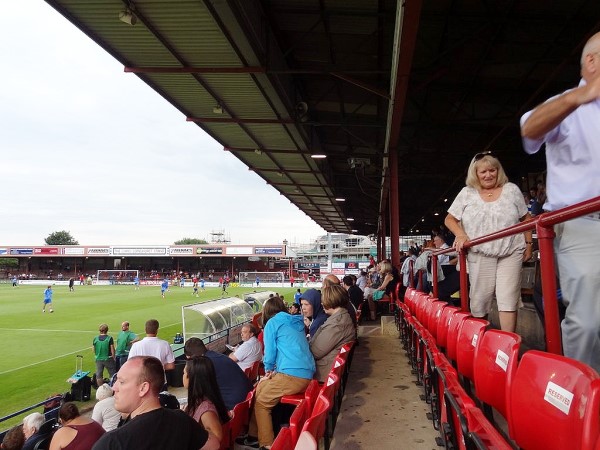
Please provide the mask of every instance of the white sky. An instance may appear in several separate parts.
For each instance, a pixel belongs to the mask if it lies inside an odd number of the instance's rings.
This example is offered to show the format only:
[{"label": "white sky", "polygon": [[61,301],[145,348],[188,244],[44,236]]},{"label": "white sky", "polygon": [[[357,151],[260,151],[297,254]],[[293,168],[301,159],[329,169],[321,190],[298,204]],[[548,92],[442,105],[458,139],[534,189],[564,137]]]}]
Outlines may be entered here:
[{"label": "white sky", "polygon": [[224,230],[234,243],[276,244],[284,241],[307,243],[325,231],[218,144],[133,74],[123,73],[123,66],[42,0],[20,0],[3,3],[0,18],[0,178],[2,182],[2,213],[0,221],[0,245],[40,245],[52,231],[67,230],[82,244],[169,244],[184,237],[207,238],[212,230]]}]

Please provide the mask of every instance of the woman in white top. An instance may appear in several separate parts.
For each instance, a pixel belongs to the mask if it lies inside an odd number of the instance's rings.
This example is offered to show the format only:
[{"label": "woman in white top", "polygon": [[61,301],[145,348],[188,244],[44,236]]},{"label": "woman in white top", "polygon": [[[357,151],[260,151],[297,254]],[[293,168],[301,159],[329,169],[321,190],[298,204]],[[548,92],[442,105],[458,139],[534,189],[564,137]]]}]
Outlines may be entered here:
[{"label": "woman in white top", "polygon": [[[498,159],[489,152],[476,154],[470,164],[467,175],[466,184],[449,208],[445,224],[456,237],[453,247],[459,252],[467,241],[516,224],[530,218],[520,189],[515,184],[510,183]],[[467,262],[470,281],[470,301],[471,313],[476,317],[486,317],[489,312],[494,294],[497,300],[501,329],[514,332],[516,328],[517,310],[520,305],[520,275],[523,261],[532,258],[532,232],[528,231],[520,235],[515,235],[479,245],[470,249],[467,255]]]}]

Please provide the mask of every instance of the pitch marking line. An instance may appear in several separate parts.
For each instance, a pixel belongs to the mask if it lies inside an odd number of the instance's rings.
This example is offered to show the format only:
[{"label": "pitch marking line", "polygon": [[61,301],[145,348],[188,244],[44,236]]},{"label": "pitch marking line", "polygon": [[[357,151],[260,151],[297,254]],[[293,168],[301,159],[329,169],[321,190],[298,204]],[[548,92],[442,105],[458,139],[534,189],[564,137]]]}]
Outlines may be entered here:
[{"label": "pitch marking line", "polygon": [[[89,350],[92,347],[90,346],[76,351],[63,354],[58,356],[19,367],[0,372],[0,376],[1,375],[17,371],[23,369],[46,363],[57,359],[76,354]],[[71,332],[75,330],[50,330],[28,329],[16,329],[0,328],[0,330],[25,331],[67,331]],[[173,323],[175,324],[166,325],[165,327],[175,326],[180,323]],[[91,331],[83,331],[79,330],[75,332],[80,332],[91,333]]]},{"label": "pitch marking line", "polygon": [[4,328],[0,327],[0,331],[13,331],[20,332],[24,331],[29,332],[60,332],[85,333],[94,334],[97,332],[90,330],[83,330],[61,329],[38,329],[16,328]]},{"label": "pitch marking line", "polygon": [[23,369],[31,367],[48,362],[71,355],[80,353],[90,349],[90,347],[87,347],[73,352],[71,352],[61,355],[48,359],[41,361],[40,361],[23,366],[16,368],[7,370],[3,372],[0,372],[0,376],[1,375],[17,371]]}]

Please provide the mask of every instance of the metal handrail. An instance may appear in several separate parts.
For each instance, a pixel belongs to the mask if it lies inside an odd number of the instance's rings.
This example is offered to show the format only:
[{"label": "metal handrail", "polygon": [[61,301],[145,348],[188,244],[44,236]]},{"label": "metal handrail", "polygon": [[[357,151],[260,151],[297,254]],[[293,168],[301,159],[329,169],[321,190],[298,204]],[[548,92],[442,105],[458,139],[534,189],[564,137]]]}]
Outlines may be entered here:
[{"label": "metal handrail", "polygon": [[[551,353],[562,354],[562,347],[558,308],[556,277],[554,258],[553,240],[555,236],[553,226],[564,222],[600,211],[600,196],[551,212],[546,212],[529,220],[498,231],[466,242],[459,254],[461,268],[460,275],[460,288],[461,306],[464,311],[469,311],[468,280],[466,268],[466,253],[468,249],[495,240],[531,230],[536,230],[540,255],[541,282],[542,286],[545,326],[546,350]],[[438,290],[437,269],[438,255],[455,252],[453,248],[432,251],[432,268],[433,292],[437,298]]]}]

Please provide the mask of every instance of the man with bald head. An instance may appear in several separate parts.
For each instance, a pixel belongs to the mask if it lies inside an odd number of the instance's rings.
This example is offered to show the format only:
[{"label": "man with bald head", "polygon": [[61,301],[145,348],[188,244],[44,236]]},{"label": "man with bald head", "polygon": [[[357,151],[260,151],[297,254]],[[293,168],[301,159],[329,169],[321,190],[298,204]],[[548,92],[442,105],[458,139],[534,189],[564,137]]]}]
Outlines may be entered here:
[{"label": "man with bald head", "polygon": [[[581,57],[581,79],[578,86],[552,98],[521,117],[521,132],[525,151],[530,154],[536,153],[546,143],[547,178],[546,183],[547,199],[542,208],[547,211],[559,209],[600,195],[600,33],[596,33],[587,42],[583,49]],[[554,250],[556,254],[563,300],[567,307],[565,318],[562,323],[563,349],[566,356],[583,361],[600,372],[600,246],[594,243],[600,239],[600,213],[594,213],[555,226]]]},{"label": "man with bald head", "polygon": [[195,450],[199,449],[214,450],[219,449],[219,442],[213,434],[207,431],[195,420],[180,410],[168,409],[161,406],[159,396],[165,377],[163,363],[157,358],[150,356],[132,356],[122,367],[117,375],[117,380],[113,387],[116,410],[127,416],[119,428],[103,435],[93,446],[93,450],[123,450],[128,449],[151,450],[168,449]]},{"label": "man with bald head", "polygon": [[339,285],[341,284],[340,280],[336,275],[332,274],[328,274],[323,280],[322,284],[322,288],[334,285]]}]

